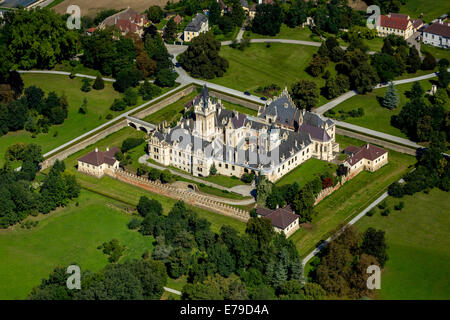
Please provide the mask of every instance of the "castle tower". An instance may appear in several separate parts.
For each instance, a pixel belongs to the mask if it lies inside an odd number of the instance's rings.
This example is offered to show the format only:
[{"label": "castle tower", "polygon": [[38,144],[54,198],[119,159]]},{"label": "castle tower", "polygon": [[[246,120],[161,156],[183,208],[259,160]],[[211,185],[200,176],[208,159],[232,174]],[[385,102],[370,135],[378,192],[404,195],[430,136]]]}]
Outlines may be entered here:
[{"label": "castle tower", "polygon": [[212,101],[209,95],[209,92],[205,84],[198,100],[194,107],[195,119],[195,130],[200,136],[206,140],[211,141],[214,136],[215,132],[215,115],[217,104],[215,100]]}]

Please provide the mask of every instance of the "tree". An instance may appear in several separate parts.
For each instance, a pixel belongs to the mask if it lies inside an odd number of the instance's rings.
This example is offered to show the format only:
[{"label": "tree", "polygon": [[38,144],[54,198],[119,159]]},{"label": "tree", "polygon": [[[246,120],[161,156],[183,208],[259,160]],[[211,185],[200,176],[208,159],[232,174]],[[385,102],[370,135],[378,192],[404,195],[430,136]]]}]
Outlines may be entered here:
[{"label": "tree", "polygon": [[167,42],[171,42],[175,41],[177,34],[177,26],[174,20],[174,18],[171,18],[166,25],[164,29],[164,38]]},{"label": "tree", "polygon": [[[8,49],[7,59],[12,61],[12,69],[29,69],[33,68],[44,69],[52,69],[55,65],[63,60],[73,57],[78,52],[77,37],[77,31],[67,30],[66,21],[63,16],[58,14],[54,11],[46,8],[42,9],[37,8],[33,10],[18,9],[13,12],[5,12],[2,33],[3,41],[6,45]],[[48,35],[51,29],[51,37]]]},{"label": "tree", "polygon": [[349,79],[346,75],[340,74],[335,78],[333,77],[327,79],[325,87],[325,93],[328,99],[331,99],[336,97],[348,91],[350,87]]},{"label": "tree", "polygon": [[386,251],[388,247],[386,243],[385,236],[385,232],[381,230],[376,230],[371,227],[364,232],[363,239],[361,246],[363,252],[376,258],[382,268],[388,259],[388,256]]},{"label": "tree", "polygon": [[119,72],[117,76],[116,81],[113,85],[116,91],[124,93],[127,88],[132,87],[136,87],[139,83],[139,82],[142,78],[142,72],[136,69],[127,69],[129,70],[124,70]]},{"label": "tree", "polygon": [[125,90],[123,99],[125,103],[129,106],[137,105],[138,95],[136,91],[136,90],[130,87]]},{"label": "tree", "polygon": [[83,100],[83,102],[78,111],[78,112],[82,114],[86,114],[87,112],[87,101],[88,103],[86,96]]},{"label": "tree", "polygon": [[240,1],[235,1],[232,3],[231,18],[233,22],[234,26],[238,26],[238,27],[242,26],[242,24],[245,18],[245,13],[241,5]]},{"label": "tree", "polygon": [[379,82],[379,78],[375,70],[367,63],[364,63],[358,67],[351,72],[349,77],[352,83],[352,87],[356,89],[358,92],[363,94],[372,90],[373,86]]},{"label": "tree", "polygon": [[265,218],[250,218],[247,223],[245,232],[251,237],[257,240],[260,249],[261,248],[268,244],[273,238],[275,234],[272,224],[270,220]]},{"label": "tree", "polygon": [[212,165],[210,168],[210,175],[214,175],[218,172],[217,171],[214,161]]},{"label": "tree", "polygon": [[252,24],[252,31],[259,34],[266,35],[274,36],[280,32],[282,21],[282,13],[281,8],[277,5],[265,4],[261,4],[256,7],[256,13],[253,19]]},{"label": "tree", "polygon": [[158,72],[156,77],[155,84],[156,84],[161,87],[173,87],[175,84],[175,80],[177,79],[178,75],[176,72],[170,69],[163,69],[159,71]]},{"label": "tree", "polygon": [[300,222],[307,222],[311,221],[314,213],[314,209],[315,197],[311,189],[307,186],[304,186],[299,192],[293,202],[294,209],[296,213],[300,215]]},{"label": "tree", "polygon": [[156,72],[157,66],[157,62],[149,58],[148,54],[144,51],[139,54],[136,59],[136,65],[137,69],[141,71],[143,75],[144,79],[152,75]]},{"label": "tree", "polygon": [[438,84],[440,88],[447,89],[450,83],[450,72],[448,72],[447,67],[449,66],[442,64],[439,67]]},{"label": "tree", "polygon": [[393,56],[395,51],[394,50],[390,41],[389,38],[386,38],[384,41],[383,48],[382,46],[381,52],[389,55]]},{"label": "tree", "polygon": [[317,105],[319,97],[319,90],[316,83],[312,81],[306,80],[301,80],[298,82],[293,84],[291,88],[292,97],[295,103],[298,108],[303,109],[310,110]]},{"label": "tree", "polygon": [[261,205],[265,205],[267,197],[268,197],[272,190],[272,188],[273,184],[263,175],[259,175],[257,181],[256,190],[257,188],[257,193],[256,200],[257,198],[257,203]]},{"label": "tree", "polygon": [[415,46],[412,46],[409,50],[408,56],[407,57],[406,62],[408,66],[408,72],[413,73],[417,72],[417,70],[419,70],[421,66],[421,60],[418,52]]},{"label": "tree", "polygon": [[399,101],[399,97],[397,92],[394,86],[393,82],[390,82],[388,88],[382,101],[383,106],[392,110],[393,109],[395,109],[398,105]]},{"label": "tree", "polygon": [[211,3],[209,9],[209,13],[208,17],[209,23],[210,25],[214,25],[217,24],[221,16],[221,10],[218,2],[216,1],[211,1]]},{"label": "tree", "polygon": [[202,33],[191,41],[191,44],[187,50],[180,55],[179,62],[193,77],[199,77],[208,79],[212,79],[215,77],[221,77],[229,67],[229,64],[227,60],[219,56],[221,45],[221,43],[215,39],[211,33]]},{"label": "tree", "polygon": [[149,214],[158,215],[162,215],[163,210],[160,202],[154,199],[149,199],[145,196],[141,196],[137,208],[138,213],[142,216],[145,217]]},{"label": "tree", "polygon": [[421,68],[423,70],[433,70],[436,66],[436,60],[432,54],[428,52],[426,52],[425,55],[425,57],[422,63]]},{"label": "tree", "polygon": [[149,81],[145,80],[140,86],[138,91],[139,95],[141,95],[144,101],[145,100],[150,100],[155,97],[159,95],[161,92],[161,88],[157,86],[150,83]]},{"label": "tree", "polygon": [[91,90],[91,80],[87,78],[83,78],[82,80],[82,84],[81,91],[86,92],[92,91]]},{"label": "tree", "polygon": [[147,35],[144,42],[144,48],[147,53],[149,58],[155,61],[157,66],[155,71],[159,71],[163,69],[171,69],[173,66],[171,59],[172,58],[167,49],[159,33],[157,33],[153,36]]},{"label": "tree", "polygon": [[163,18],[164,14],[164,13],[161,7],[159,6],[154,5],[154,6],[149,7],[145,12],[147,15],[148,20],[152,21],[155,24],[159,23]]},{"label": "tree", "polygon": [[121,99],[115,98],[117,99],[114,99],[112,106],[111,104],[110,110],[115,111],[121,111],[125,110],[127,106],[125,102]]},{"label": "tree", "polygon": [[314,56],[308,67],[308,71],[312,76],[316,77],[323,73],[327,65],[329,60],[328,57],[319,54]]},{"label": "tree", "polygon": [[385,83],[386,82],[393,80],[396,76],[401,74],[399,66],[395,58],[392,56],[385,53],[380,54],[373,55],[372,64],[376,70],[381,82]]},{"label": "tree", "polygon": [[93,89],[98,90],[103,90],[104,88],[104,82],[103,78],[99,75],[98,74],[93,85]]}]

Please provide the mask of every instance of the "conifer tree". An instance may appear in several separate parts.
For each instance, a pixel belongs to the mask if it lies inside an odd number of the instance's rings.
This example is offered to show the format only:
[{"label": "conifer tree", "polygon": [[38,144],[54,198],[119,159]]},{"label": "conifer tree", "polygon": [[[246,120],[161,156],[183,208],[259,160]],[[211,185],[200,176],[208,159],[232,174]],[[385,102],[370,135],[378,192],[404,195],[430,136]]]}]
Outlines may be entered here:
[{"label": "conifer tree", "polygon": [[93,88],[96,90],[100,90],[104,89],[104,83],[103,78],[99,75],[98,74],[93,85]]},{"label": "conifer tree", "polygon": [[399,101],[399,97],[397,92],[392,81],[391,83],[390,81],[389,86],[383,99],[383,106],[388,108],[391,109],[395,109],[398,105]]}]

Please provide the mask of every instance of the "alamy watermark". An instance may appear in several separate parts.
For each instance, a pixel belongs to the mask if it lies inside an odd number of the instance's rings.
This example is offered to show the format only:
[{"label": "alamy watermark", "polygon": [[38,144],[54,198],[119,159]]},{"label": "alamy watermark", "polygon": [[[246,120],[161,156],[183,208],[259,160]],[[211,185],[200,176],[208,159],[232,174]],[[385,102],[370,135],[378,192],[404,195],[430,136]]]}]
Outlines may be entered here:
[{"label": "alamy watermark", "polygon": [[66,273],[71,275],[67,278],[66,284],[68,289],[70,290],[77,289],[81,289],[81,270],[79,266],[77,265],[71,265],[67,267]]},{"label": "alamy watermark", "polygon": [[366,24],[367,28],[372,29],[374,29],[376,25],[376,23],[379,18],[381,14],[381,11],[379,6],[375,5],[371,5],[367,8],[366,12],[371,15],[367,20]]},{"label": "alamy watermark", "polygon": [[67,20],[67,28],[70,30],[77,29],[81,29],[81,10],[79,6],[75,5],[71,5],[67,8],[66,13],[70,15]]},{"label": "alamy watermark", "polygon": [[381,271],[379,266],[375,265],[371,265],[367,268],[366,273],[371,275],[368,278],[366,283],[369,290],[377,289],[381,289]]}]

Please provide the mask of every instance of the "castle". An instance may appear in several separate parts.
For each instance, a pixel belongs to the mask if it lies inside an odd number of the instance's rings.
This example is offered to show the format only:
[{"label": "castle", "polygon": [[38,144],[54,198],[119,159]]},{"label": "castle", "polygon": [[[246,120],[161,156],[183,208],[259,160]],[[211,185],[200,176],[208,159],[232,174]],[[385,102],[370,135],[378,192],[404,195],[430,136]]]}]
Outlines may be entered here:
[{"label": "castle", "polygon": [[339,150],[339,146],[335,141],[335,123],[330,120],[324,120],[315,113],[297,109],[286,88],[279,96],[267,101],[266,105],[258,110],[258,116],[254,117],[230,110],[225,109],[221,102],[210,96],[208,89],[204,86],[201,93],[192,102],[192,111],[180,119],[175,127],[169,128],[161,125],[152,133],[148,142],[149,158],[165,166],[173,166],[197,176],[208,176],[213,164],[218,174],[241,177],[244,173],[265,174],[270,181],[274,182],[308,159],[313,158],[331,161]]}]

